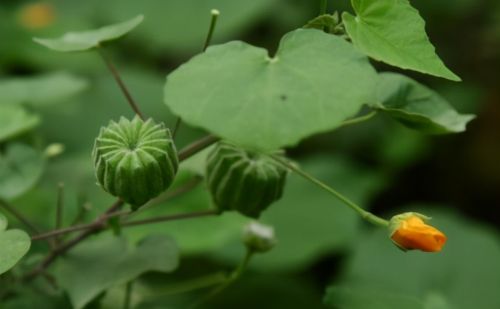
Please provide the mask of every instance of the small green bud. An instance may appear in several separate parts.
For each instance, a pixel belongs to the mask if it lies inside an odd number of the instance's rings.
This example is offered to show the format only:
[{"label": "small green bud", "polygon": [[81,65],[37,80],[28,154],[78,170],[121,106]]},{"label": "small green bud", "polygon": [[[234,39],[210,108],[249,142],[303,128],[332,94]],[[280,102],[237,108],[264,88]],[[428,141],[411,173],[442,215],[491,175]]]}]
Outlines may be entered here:
[{"label": "small green bud", "polygon": [[44,153],[47,158],[52,158],[57,156],[64,152],[65,148],[65,147],[63,144],[59,143],[55,143],[48,145],[45,149]]},{"label": "small green bud", "polygon": [[95,141],[93,152],[96,176],[99,184],[104,190],[131,204],[133,209],[136,209],[158,195],[169,187],[174,180],[178,167],[178,161],[177,152],[169,131],[162,123],[158,124],[151,119],[144,121],[136,116],[131,122],[123,117],[117,122],[111,121],[107,127],[101,128],[100,134]]},{"label": "small green bud", "polygon": [[273,227],[269,226],[256,222],[251,222],[245,227],[243,237],[243,241],[250,252],[263,253],[268,251],[272,249],[276,244],[276,240]]},{"label": "small green bud", "polygon": [[262,212],[269,207],[272,203],[281,198],[287,174],[287,170],[268,156],[244,150],[233,145],[223,142],[218,144],[208,156],[206,177],[209,191],[216,206],[221,212],[229,210],[235,210],[244,215],[254,218],[258,218]]}]

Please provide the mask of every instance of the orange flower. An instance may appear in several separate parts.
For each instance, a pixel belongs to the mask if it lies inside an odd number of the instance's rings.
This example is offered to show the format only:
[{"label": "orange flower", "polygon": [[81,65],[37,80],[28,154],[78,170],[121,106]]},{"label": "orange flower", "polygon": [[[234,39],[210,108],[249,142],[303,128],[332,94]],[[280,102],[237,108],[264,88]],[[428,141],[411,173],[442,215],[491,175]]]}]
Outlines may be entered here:
[{"label": "orange flower", "polygon": [[40,2],[38,3],[28,4],[21,9],[19,16],[20,24],[29,29],[40,29],[46,27],[50,25],[54,22],[55,18],[55,11],[52,5],[46,3]]},{"label": "orange flower", "polygon": [[398,247],[405,251],[415,249],[427,252],[440,252],[445,243],[448,238],[439,230],[429,225],[425,224],[425,220],[429,220],[430,218],[420,214],[411,212],[394,216],[390,221],[389,228],[391,232],[391,239]]}]

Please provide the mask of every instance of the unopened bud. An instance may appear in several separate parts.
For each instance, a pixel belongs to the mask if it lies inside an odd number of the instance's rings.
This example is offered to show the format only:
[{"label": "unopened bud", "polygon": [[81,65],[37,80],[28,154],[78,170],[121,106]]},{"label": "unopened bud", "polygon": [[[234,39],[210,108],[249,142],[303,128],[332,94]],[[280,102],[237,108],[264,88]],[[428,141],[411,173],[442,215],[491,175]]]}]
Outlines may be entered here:
[{"label": "unopened bud", "polygon": [[274,228],[257,222],[252,222],[246,226],[244,230],[243,240],[245,244],[250,251],[262,253],[271,250],[275,246],[276,242]]}]

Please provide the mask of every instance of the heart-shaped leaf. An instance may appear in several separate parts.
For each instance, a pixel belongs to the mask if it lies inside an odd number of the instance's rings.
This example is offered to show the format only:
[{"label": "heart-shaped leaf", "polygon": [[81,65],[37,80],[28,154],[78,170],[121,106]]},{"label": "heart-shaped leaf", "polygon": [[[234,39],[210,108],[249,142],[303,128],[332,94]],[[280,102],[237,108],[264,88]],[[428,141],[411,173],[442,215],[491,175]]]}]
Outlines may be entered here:
[{"label": "heart-shaped leaf", "polygon": [[55,73],[32,77],[15,78],[0,81],[0,104],[22,104],[26,103],[36,105],[46,105],[55,103],[64,102],[72,96],[79,93],[87,88],[88,84],[86,80],[64,72]]},{"label": "heart-shaped leaf", "polygon": [[434,91],[403,75],[392,73],[381,73],[377,89],[377,103],[372,106],[388,114],[410,128],[416,129],[423,132],[434,134],[454,133],[465,131],[467,123],[476,117],[474,115],[464,114],[459,114],[447,101]]},{"label": "heart-shaped leaf", "polygon": [[435,53],[435,49],[429,40],[425,31],[425,23],[416,9],[411,6],[408,0],[350,0],[357,16],[345,12],[342,16],[347,31],[355,46],[374,59],[405,69],[409,69],[428,74],[456,81],[460,81],[459,77],[449,70]]},{"label": "heart-shaped leaf", "polygon": [[20,259],[28,252],[31,243],[31,239],[28,234],[23,231],[14,229],[15,230],[6,230],[7,226],[7,220],[1,212],[0,215],[0,275],[15,266]]},{"label": "heart-shaped leaf", "polygon": [[45,167],[45,161],[42,155],[34,149],[29,146],[22,144],[11,144],[4,155],[0,154],[0,198],[8,199],[12,199],[21,195],[31,188],[39,179]]},{"label": "heart-shaped leaf", "polygon": [[341,38],[311,29],[299,29],[284,36],[274,57],[269,57],[266,50],[252,46],[242,42],[234,42],[212,47],[180,67],[168,76],[165,88],[165,103],[178,115],[189,124],[203,128],[223,138],[246,147],[262,150],[271,150],[295,144],[307,136],[336,128],[347,118],[355,114],[363,103],[367,102],[374,88],[376,77],[375,72],[365,57],[355,50],[353,46]]},{"label": "heart-shaped leaf", "polygon": [[0,104],[0,142],[4,141],[17,136],[26,132],[32,129],[38,125],[41,119],[38,116],[28,112],[21,106]]},{"label": "heart-shaped leaf", "polygon": [[68,52],[83,51],[98,47],[102,43],[108,41],[117,39],[123,36],[132,30],[142,22],[144,18],[141,14],[127,21],[107,26],[94,30],[73,32],[69,32],[58,38],[51,39],[43,38],[34,38],[34,41],[53,50],[63,52]]},{"label": "heart-shaped leaf", "polygon": [[124,284],[144,273],[149,271],[170,272],[178,267],[178,248],[170,238],[162,236],[149,236],[138,243],[135,247],[131,248],[123,237],[116,238],[106,234],[104,237],[87,241],[64,256],[57,264],[56,275],[57,281],[68,293],[74,308],[82,308],[99,294],[113,286]]}]

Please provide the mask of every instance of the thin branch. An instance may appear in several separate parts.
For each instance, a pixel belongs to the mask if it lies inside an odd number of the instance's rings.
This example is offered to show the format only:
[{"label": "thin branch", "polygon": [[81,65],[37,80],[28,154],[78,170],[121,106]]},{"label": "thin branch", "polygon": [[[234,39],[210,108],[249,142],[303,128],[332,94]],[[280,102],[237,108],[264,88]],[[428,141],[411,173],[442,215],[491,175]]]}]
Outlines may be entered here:
[{"label": "thin branch", "polygon": [[73,239],[59,246],[50,252],[39,264],[36,268],[27,274],[23,277],[23,281],[30,281],[35,278],[42,273],[61,255],[65,253],[72,248],[85,239],[94,234],[105,228],[107,219],[106,215],[113,213],[120,209],[124,203],[122,200],[117,200],[103,215],[96,219],[95,226],[86,230]]},{"label": "thin branch", "polygon": [[[188,192],[193,189],[199,184],[201,183],[202,179],[201,177],[194,177],[193,179],[187,182],[183,185],[172,191],[168,191],[164,196],[153,200],[138,210],[133,212],[131,211],[125,210],[109,213],[100,218],[104,220],[108,220],[112,218],[124,216],[130,217],[149,209],[158,204],[174,198]],[[71,233],[73,232],[85,230],[93,228],[100,223],[95,221],[90,223],[84,224],[75,225],[65,228],[53,230],[45,233],[32,236],[33,241],[37,240],[41,240]]]},{"label": "thin branch", "polygon": [[185,219],[195,218],[215,215],[219,214],[219,210],[212,209],[210,210],[206,210],[195,212],[184,213],[171,215],[160,216],[146,219],[131,221],[126,221],[120,224],[124,227],[140,225],[155,223],[171,221]]},{"label": "thin branch", "polygon": [[140,110],[137,104],[133,98],[132,97],[129,91],[116,68],[112,62],[105,54],[101,47],[100,47],[96,50],[98,50],[99,54],[112,74],[115,80],[116,81],[127,100],[130,106],[137,115],[142,119],[144,119],[143,113]]},{"label": "thin branch", "polygon": [[31,232],[35,233],[39,233],[39,229],[32,223],[31,223],[29,219],[19,212],[11,205],[6,201],[0,199],[0,207],[1,207],[7,211],[12,215],[20,222],[26,226]]},{"label": "thin branch", "polygon": [[179,161],[183,161],[202,150],[220,140],[221,139],[217,137],[212,135],[208,135],[198,140],[187,146],[179,151]]}]

